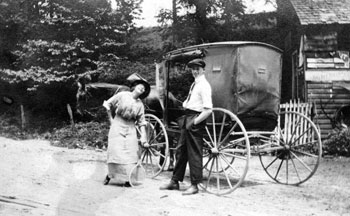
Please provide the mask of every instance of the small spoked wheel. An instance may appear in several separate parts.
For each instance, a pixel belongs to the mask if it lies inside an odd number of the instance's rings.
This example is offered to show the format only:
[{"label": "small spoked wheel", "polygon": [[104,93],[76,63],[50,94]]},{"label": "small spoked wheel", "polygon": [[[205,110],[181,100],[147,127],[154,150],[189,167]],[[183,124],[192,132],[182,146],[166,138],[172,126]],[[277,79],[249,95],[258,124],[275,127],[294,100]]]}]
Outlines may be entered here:
[{"label": "small spoked wheel", "polygon": [[159,175],[163,170],[166,164],[169,150],[169,143],[167,133],[165,128],[161,120],[154,115],[150,114],[145,114],[145,118],[147,123],[146,128],[147,139],[148,145],[144,146],[141,146],[141,153],[140,157],[142,165],[145,170],[147,177],[153,178]]},{"label": "small spoked wheel", "polygon": [[203,161],[203,179],[200,185],[205,191],[218,195],[222,195],[230,193],[240,186],[243,182],[248,170],[250,155],[250,145],[247,133],[242,123],[238,118],[238,117],[228,110],[220,108],[213,108],[211,115],[207,120],[206,133],[204,138]]},{"label": "small spoked wheel", "polygon": [[276,133],[272,142],[271,143],[271,148],[264,153],[259,155],[260,161],[265,171],[272,179],[281,184],[294,185],[298,185],[306,181],[312,177],[316,171],[320,162],[322,151],[322,146],[320,132],[312,121],[306,116],[300,113],[287,111],[280,113],[280,123],[276,129]]}]

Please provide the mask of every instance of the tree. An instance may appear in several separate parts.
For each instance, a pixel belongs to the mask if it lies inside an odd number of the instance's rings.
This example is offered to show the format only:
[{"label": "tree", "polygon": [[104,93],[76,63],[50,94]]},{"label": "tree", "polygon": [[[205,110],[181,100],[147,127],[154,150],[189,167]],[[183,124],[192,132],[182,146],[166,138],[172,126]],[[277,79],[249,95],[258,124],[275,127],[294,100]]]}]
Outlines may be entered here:
[{"label": "tree", "polygon": [[220,35],[229,28],[238,24],[244,14],[245,7],[241,0],[210,0],[206,1],[196,0],[177,0],[176,12],[180,11],[184,15],[176,15],[179,14],[166,10],[161,10],[158,16],[158,21],[163,24],[167,24],[169,20],[174,20],[175,14],[176,18],[168,31],[164,31],[163,37],[168,39],[172,32],[175,32],[172,36],[176,39],[174,43],[168,42],[168,47],[164,49],[168,49],[179,47],[201,43],[216,41],[221,37]]},{"label": "tree", "polygon": [[[76,79],[83,76],[88,76],[93,79],[109,71],[109,65],[125,56],[128,49],[127,38],[135,30],[134,19],[141,13],[140,6],[141,0],[116,0],[117,10],[112,10],[109,0],[33,0],[29,1],[25,0],[14,1],[10,0],[2,0],[0,4],[0,29],[7,33],[0,38],[1,48],[0,59],[7,59],[1,65],[0,73],[1,91],[5,89],[16,89],[14,94],[21,102],[36,111],[47,110],[48,106],[51,111],[57,109],[62,110],[62,106],[74,100],[74,84]],[[106,58],[110,63],[106,62]]]},{"label": "tree", "polygon": [[[166,52],[174,49],[191,45],[218,41],[239,40],[255,40],[265,42],[274,41],[269,39],[271,36],[267,34],[271,33],[275,33],[276,30],[261,30],[261,31],[248,27],[252,25],[252,18],[257,20],[254,23],[270,22],[271,14],[262,13],[253,17],[245,13],[246,7],[243,0],[208,0],[204,1],[200,0],[176,0],[176,7],[173,7],[173,11],[167,10],[161,10],[158,15],[158,22],[161,23],[164,28],[162,36],[164,41],[166,41],[163,51]],[[275,5],[275,0],[265,0],[266,3]]]}]

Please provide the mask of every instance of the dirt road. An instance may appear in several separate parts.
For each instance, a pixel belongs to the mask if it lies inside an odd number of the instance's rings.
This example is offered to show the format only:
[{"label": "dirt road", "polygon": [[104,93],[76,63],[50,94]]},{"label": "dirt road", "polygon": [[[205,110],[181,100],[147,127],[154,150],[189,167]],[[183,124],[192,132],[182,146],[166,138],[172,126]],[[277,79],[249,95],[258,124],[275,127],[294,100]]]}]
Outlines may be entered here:
[{"label": "dirt road", "polygon": [[[155,179],[147,179],[142,186],[131,188],[120,187],[116,181],[107,186],[101,184],[106,173],[105,152],[100,152],[93,150],[69,149],[50,146],[48,141],[36,140],[17,141],[0,137],[0,215],[12,216],[21,215],[68,216],[72,215],[121,216],[154,216],[158,215],[165,216],[193,215],[197,216],[270,215],[291,215],[295,216],[320,215],[350,215],[350,158],[324,159],[315,175],[308,181],[299,187],[279,185],[275,183],[265,174],[256,157],[252,162],[243,186],[228,195],[220,197],[203,192],[193,196],[183,196],[177,191],[162,191],[158,189],[159,185],[167,182],[171,173],[165,172]],[[187,178],[180,188],[185,189],[189,184]]]}]

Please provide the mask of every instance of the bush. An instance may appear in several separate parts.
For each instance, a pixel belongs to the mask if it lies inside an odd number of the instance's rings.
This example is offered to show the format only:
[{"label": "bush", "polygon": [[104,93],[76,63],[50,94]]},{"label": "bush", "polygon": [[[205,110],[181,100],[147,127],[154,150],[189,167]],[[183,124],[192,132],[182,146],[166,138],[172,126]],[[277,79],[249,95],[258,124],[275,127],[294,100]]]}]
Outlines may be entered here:
[{"label": "bush", "polygon": [[323,147],[324,155],[344,156],[349,157],[350,157],[350,128],[348,127],[344,127],[340,129],[336,129],[331,132],[328,137],[323,143]]},{"label": "bush", "polygon": [[22,129],[21,120],[19,116],[19,114],[10,113],[6,113],[0,116],[0,136],[13,139],[45,139],[46,135],[53,124],[50,120],[53,120],[49,118],[50,124],[46,124],[45,121],[38,120],[38,122],[34,122],[34,124],[31,124],[31,127],[27,127],[26,125],[24,129]]},{"label": "bush", "polygon": [[[22,130],[20,120],[18,117],[13,117],[13,115],[8,115],[4,114],[0,116],[0,136],[13,139],[42,139],[49,140],[52,145],[61,147],[76,148],[92,148],[105,149],[107,146],[108,134],[109,128],[109,124],[107,121],[82,123],[76,123],[73,128],[70,124],[61,125],[47,124],[43,121],[39,121],[43,124],[41,128],[37,124],[33,127]],[[59,126],[55,129],[54,126]],[[45,125],[46,125],[46,129],[44,130]]]},{"label": "bush", "polygon": [[9,138],[17,138],[15,139],[22,137],[22,132],[21,130],[19,121],[15,117],[9,116],[5,115],[0,116],[0,135]]},{"label": "bush", "polygon": [[87,123],[79,123],[74,125],[74,127],[68,125],[59,129],[54,130],[48,138],[51,142],[52,145],[56,146],[72,148],[86,148],[91,147],[96,148],[103,149],[107,147],[109,124],[106,122],[102,123],[96,122],[89,122]]}]

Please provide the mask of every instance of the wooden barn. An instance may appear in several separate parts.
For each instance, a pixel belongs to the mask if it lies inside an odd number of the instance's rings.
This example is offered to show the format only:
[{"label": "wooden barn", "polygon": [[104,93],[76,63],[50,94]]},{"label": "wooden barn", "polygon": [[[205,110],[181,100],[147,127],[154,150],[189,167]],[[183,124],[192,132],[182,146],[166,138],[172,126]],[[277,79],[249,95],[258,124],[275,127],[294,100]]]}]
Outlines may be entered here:
[{"label": "wooden barn", "polygon": [[299,99],[305,102],[311,102],[315,104],[318,116],[315,120],[321,130],[322,138],[325,138],[330,131],[339,124],[339,118],[335,119],[337,111],[342,107],[350,105],[350,73],[349,62],[350,40],[350,0],[277,0],[278,10],[278,24],[283,36],[284,44],[283,81],[282,86],[284,98],[288,98]]}]

